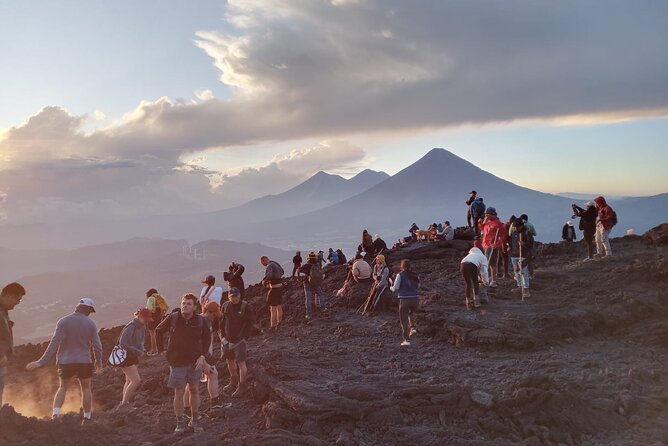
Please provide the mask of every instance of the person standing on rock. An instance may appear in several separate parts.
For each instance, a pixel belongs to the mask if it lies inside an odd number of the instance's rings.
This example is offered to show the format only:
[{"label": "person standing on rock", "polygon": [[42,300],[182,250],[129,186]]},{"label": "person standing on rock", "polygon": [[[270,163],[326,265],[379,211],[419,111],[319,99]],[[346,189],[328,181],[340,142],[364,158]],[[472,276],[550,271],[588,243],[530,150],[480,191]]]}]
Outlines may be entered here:
[{"label": "person standing on rock", "polygon": [[604,197],[600,196],[594,199],[598,212],[598,216],[596,228],[596,242],[597,252],[596,256],[601,257],[608,257],[612,255],[612,251],[609,239],[609,235],[613,227],[616,223],[616,219],[614,211],[607,203]]},{"label": "person standing on rock", "polygon": [[270,310],[270,330],[276,330],[281,323],[283,318],[283,311],[282,306],[284,290],[282,280],[284,271],[280,264],[270,259],[266,256],[262,256],[259,261],[265,268],[265,275],[261,283],[269,290],[267,296],[267,304]]},{"label": "person standing on rock", "polygon": [[166,358],[170,367],[170,373],[167,386],[174,390],[173,410],[177,418],[175,433],[185,433],[184,408],[184,397],[187,386],[190,393],[191,405],[191,417],[189,425],[196,433],[204,431],[198,419],[200,401],[199,386],[204,367],[211,368],[209,364],[213,363],[209,355],[209,348],[211,341],[211,333],[204,316],[196,314],[197,296],[189,293],[182,297],[179,311],[175,311],[162,321],[155,330],[159,335],[170,332]]},{"label": "person standing on rock", "polygon": [[511,234],[510,239],[510,245],[511,249],[510,253],[517,286],[516,291],[521,291],[524,297],[529,297],[529,269],[527,259],[531,256],[531,252],[533,247],[533,237],[526,227],[523,219],[519,218],[514,223],[514,230]]},{"label": "person standing on rock", "polygon": [[313,315],[313,299],[314,295],[318,295],[319,308],[322,313],[327,312],[326,300],[322,286],[324,279],[324,273],[317,260],[317,256],[314,252],[310,252],[307,259],[307,263],[300,268],[300,272],[305,275],[304,285],[306,312],[305,318],[307,322],[310,321]]},{"label": "person standing on rock", "polygon": [[597,223],[598,212],[594,203],[589,201],[586,205],[586,210],[572,203],[572,207],[574,215],[573,218],[580,216],[579,229],[583,231],[583,238],[587,247],[588,257],[584,259],[584,262],[594,260],[595,248],[596,225]]},{"label": "person standing on rock", "polygon": [[[45,352],[39,360],[31,362],[26,366],[26,370],[31,371],[47,364],[57,354],[56,362],[58,366],[59,386],[54,398],[52,418],[57,420],[61,415],[61,409],[66,397],[67,388],[74,378],[78,379],[81,390],[83,413],[82,426],[91,423],[92,413],[92,402],[91,379],[94,371],[100,372],[102,368],[102,347],[97,328],[94,322],[89,318],[90,314],[95,312],[94,303],[91,298],[82,298],[78,303],[73,314],[60,319],[57,323],[55,331]],[[94,358],[91,357],[91,347],[94,352]]]},{"label": "person standing on rock", "polygon": [[292,260],[293,264],[292,276],[290,277],[294,278],[296,274],[298,278],[300,277],[300,273],[299,271],[302,265],[303,260],[301,256],[301,252],[299,251],[298,250]]},{"label": "person standing on rock", "polygon": [[[202,380],[206,379],[207,389],[210,399],[209,409],[219,409],[227,406],[222,401],[220,394],[219,381],[219,376],[217,368],[213,365],[209,365],[209,367],[203,367],[203,376]],[[213,337],[213,333],[220,333],[220,324],[222,316],[219,304],[211,300],[203,309],[203,315],[207,322],[209,329],[212,334],[212,340],[209,346],[209,357],[214,358]],[[191,406],[191,401],[190,394],[187,388],[184,403],[186,407]],[[221,350],[222,348],[222,336],[221,338]]]},{"label": "person standing on rock", "polygon": [[151,345],[151,349],[148,353],[148,356],[155,356],[159,354],[156,334],[155,329],[165,316],[169,308],[164,298],[158,292],[155,288],[151,288],[146,293],[147,300],[146,307],[152,314],[152,319],[146,323],[149,332]]},{"label": "person standing on rock", "polygon": [[240,301],[240,290],[232,288],[228,294],[229,300],[222,306],[222,319],[220,325],[220,332],[222,339],[222,357],[226,359],[230,376],[230,383],[223,388],[223,392],[233,392],[232,397],[241,397],[248,391],[247,382],[247,368],[246,364],[247,350],[247,345],[246,341],[255,322],[255,317],[249,303]]},{"label": "person standing on rock", "polygon": [[472,203],[474,202],[477,196],[477,192],[474,190],[470,192],[470,197],[466,200],[467,208],[467,216],[466,218],[468,227],[471,228],[473,227],[472,222],[472,217],[473,219],[471,208]]},{"label": "person standing on rock", "polygon": [[489,266],[488,259],[479,248],[473,247],[470,250],[468,255],[460,262],[460,271],[465,283],[465,303],[468,310],[471,302],[475,308],[481,307],[479,296],[479,278],[482,278],[483,285],[487,286],[489,282],[488,270]]},{"label": "person standing on rock", "polygon": [[7,371],[7,364],[14,351],[13,336],[13,329],[14,323],[9,318],[8,311],[13,310],[21,301],[26,292],[23,286],[15,282],[4,287],[0,293],[0,409],[3,404],[3,395],[5,379]]},{"label": "person standing on rock", "polygon": [[233,262],[228,266],[228,272],[224,272],[224,279],[227,283],[228,289],[235,288],[240,289],[242,300],[244,295],[245,289],[245,285],[243,277],[242,277],[245,271],[245,267],[239,263]]},{"label": "person standing on rock", "polygon": [[418,331],[413,323],[413,315],[419,306],[419,277],[412,269],[409,259],[403,259],[400,265],[400,272],[395,278],[393,282],[390,279],[391,287],[391,291],[397,293],[399,300],[399,312],[402,331],[402,341],[401,346],[410,346],[409,337],[413,335]]},{"label": "person standing on rock", "polygon": [[482,197],[476,197],[474,201],[472,202],[471,207],[471,213],[473,221],[473,226],[475,230],[476,235],[480,236],[480,231],[479,222],[484,219],[486,207]]},{"label": "person standing on rock", "polygon": [[147,308],[140,308],[134,314],[134,319],[124,327],[119,340],[119,346],[127,352],[126,359],[119,365],[126,378],[122,394],[122,400],[116,409],[122,409],[129,406],[136,391],[139,387],[141,383],[141,378],[138,370],[139,358],[145,354],[145,336],[146,326],[152,322],[153,318],[152,312]]},{"label": "person standing on rock", "polygon": [[482,233],[482,244],[485,256],[487,257],[489,264],[490,279],[489,286],[494,289],[497,286],[496,281],[500,254],[506,241],[506,236],[503,223],[499,219],[495,208],[490,206],[485,212],[485,219],[480,226]]}]

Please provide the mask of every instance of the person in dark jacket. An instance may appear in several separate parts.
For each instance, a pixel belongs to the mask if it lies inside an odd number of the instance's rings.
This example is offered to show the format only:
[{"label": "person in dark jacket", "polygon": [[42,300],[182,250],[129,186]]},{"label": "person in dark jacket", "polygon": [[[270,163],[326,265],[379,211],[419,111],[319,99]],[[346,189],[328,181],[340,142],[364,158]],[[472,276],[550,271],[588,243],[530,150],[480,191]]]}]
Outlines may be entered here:
[{"label": "person in dark jacket", "polygon": [[13,328],[14,324],[9,318],[8,311],[14,309],[21,301],[26,292],[23,286],[15,282],[4,287],[0,293],[0,408],[3,404],[3,395],[6,372],[7,372],[7,364],[14,351],[13,338]]},{"label": "person in dark jacket", "polygon": [[140,308],[134,314],[134,319],[124,327],[119,340],[119,346],[127,352],[126,359],[120,366],[126,378],[122,394],[122,400],[117,409],[129,406],[136,391],[140,387],[141,380],[138,369],[139,360],[145,353],[145,334],[147,325],[152,322],[153,318],[152,312],[147,308]]},{"label": "person in dark jacket", "polygon": [[245,286],[244,281],[242,276],[245,271],[244,266],[238,263],[232,262],[228,268],[228,272],[224,274],[224,279],[227,283],[228,289],[235,288],[239,289],[241,293],[241,299],[244,295]]},{"label": "person in dark jacket", "polygon": [[520,218],[515,220],[515,229],[510,236],[510,251],[511,259],[516,279],[517,289],[512,291],[522,291],[524,297],[529,297],[529,291],[530,279],[528,264],[528,259],[530,258],[533,245],[533,237],[525,224],[524,220]]},{"label": "person in dark jacket", "polygon": [[246,364],[247,350],[246,340],[255,322],[254,314],[249,304],[240,300],[240,290],[232,288],[228,294],[229,301],[224,303],[222,309],[222,319],[220,323],[220,332],[222,340],[222,355],[226,360],[230,376],[230,383],[222,390],[226,392],[233,392],[232,397],[239,397],[247,393],[247,368]]},{"label": "person in dark jacket", "polygon": [[562,230],[562,241],[568,243],[573,243],[577,238],[575,230],[572,221],[569,220],[563,227]]},{"label": "person in dark jacket", "polygon": [[303,260],[301,256],[301,252],[299,251],[298,250],[292,260],[293,264],[292,278],[293,277],[294,279],[295,273],[299,279],[300,275],[299,269],[301,268]]},{"label": "person in dark jacket", "polygon": [[156,329],[159,336],[158,341],[162,338],[161,334],[170,333],[167,351],[167,358],[170,368],[170,374],[167,386],[175,390],[174,411],[177,419],[175,433],[185,433],[184,410],[184,397],[187,386],[190,393],[191,407],[191,419],[189,425],[195,432],[202,432],[203,428],[198,421],[198,416],[200,399],[199,386],[204,367],[210,368],[213,361],[209,353],[209,348],[211,341],[211,333],[204,316],[195,313],[197,298],[194,294],[185,294],[181,300],[180,312],[175,311],[163,320]]},{"label": "person in dark jacket", "polygon": [[361,244],[364,251],[368,254],[372,256],[373,256],[375,252],[374,247],[373,240],[372,236],[368,233],[367,229],[363,230]]},{"label": "person in dark jacket", "polygon": [[376,255],[382,253],[388,249],[386,242],[377,234],[376,234],[373,241],[374,251]]},{"label": "person in dark jacket", "polygon": [[586,210],[572,203],[572,206],[574,217],[580,217],[579,229],[583,231],[583,238],[587,246],[588,257],[583,260],[586,261],[590,261],[594,259],[595,247],[594,241],[596,232],[596,222],[598,214],[595,204],[589,201],[586,205]]},{"label": "person in dark jacket", "polygon": [[282,306],[284,290],[282,278],[284,273],[283,269],[280,264],[270,259],[266,256],[261,256],[260,261],[261,265],[265,267],[265,275],[262,281],[263,286],[270,289],[267,295],[267,304],[270,310],[270,330],[277,330],[283,319],[283,310]]},{"label": "person in dark jacket", "polygon": [[410,346],[409,337],[417,333],[412,316],[419,306],[419,276],[413,271],[409,260],[403,259],[400,265],[400,273],[396,275],[394,280],[390,279],[391,287],[391,292],[397,292],[399,303],[400,320],[402,329],[402,341],[401,346]]},{"label": "person in dark jacket", "polygon": [[341,249],[337,249],[336,251],[338,258],[338,265],[343,265],[347,263],[347,259]]},{"label": "person in dark jacket", "polygon": [[312,251],[308,256],[307,263],[301,267],[300,271],[305,275],[304,286],[306,310],[305,320],[310,321],[313,314],[313,299],[314,295],[318,295],[319,308],[322,313],[327,312],[326,302],[326,298],[322,287],[324,275],[322,269],[319,265],[317,259],[317,255]]},{"label": "person in dark jacket", "polygon": [[467,209],[467,225],[470,229],[471,228],[473,227],[472,222],[473,214],[472,216],[471,207],[472,203],[474,202],[477,196],[477,192],[475,190],[470,192],[470,196],[469,197],[466,201]]}]

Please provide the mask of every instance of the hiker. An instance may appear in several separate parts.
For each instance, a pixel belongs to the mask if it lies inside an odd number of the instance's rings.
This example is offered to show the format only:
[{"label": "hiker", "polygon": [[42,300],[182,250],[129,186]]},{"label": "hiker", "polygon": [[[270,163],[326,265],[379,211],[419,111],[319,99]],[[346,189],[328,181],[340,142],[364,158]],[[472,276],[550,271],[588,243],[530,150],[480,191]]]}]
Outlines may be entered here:
[{"label": "hiker", "polygon": [[222,311],[223,316],[220,325],[220,333],[223,340],[222,355],[226,360],[230,376],[230,383],[223,388],[223,392],[233,392],[232,397],[241,397],[248,391],[247,382],[247,368],[246,364],[247,350],[247,345],[246,341],[255,322],[254,314],[249,303],[240,301],[240,290],[232,288],[228,294],[228,301],[223,304]]},{"label": "hiker", "polygon": [[482,243],[484,254],[488,260],[490,273],[490,278],[489,287],[492,288],[498,287],[496,282],[500,253],[503,248],[507,236],[504,232],[504,225],[499,219],[495,208],[491,206],[485,210],[485,219],[480,226],[482,233]]},{"label": "hiker", "polygon": [[[78,379],[81,391],[81,406],[83,410],[82,425],[90,424],[92,415],[92,402],[91,379],[95,369],[98,373],[102,368],[102,346],[95,323],[89,318],[90,314],[95,312],[94,303],[91,298],[81,298],[78,303],[73,314],[62,318],[57,323],[56,328],[47,348],[41,358],[28,364],[26,370],[31,371],[47,364],[55,355],[58,368],[59,386],[54,398],[52,418],[57,420],[61,415],[61,409],[66,397],[67,388],[74,378]],[[94,358],[91,357],[91,346],[94,352]]]},{"label": "hiker", "polygon": [[471,204],[471,215],[473,222],[473,226],[475,230],[476,235],[480,235],[479,221],[484,219],[485,214],[486,206],[483,201],[483,197],[476,197],[474,201]]},{"label": "hiker", "polygon": [[221,304],[223,293],[222,287],[218,286],[215,286],[216,279],[213,275],[209,275],[200,283],[204,284],[200,294],[199,305],[200,305],[198,313],[201,313],[203,308],[211,301]]},{"label": "hiker", "polygon": [[[533,224],[528,221],[528,214],[522,214],[516,221],[522,220],[524,222],[524,226],[528,234],[532,236],[532,241],[537,236],[537,232]],[[530,255],[526,260],[528,264],[528,269],[530,277],[534,277],[534,262],[533,251]],[[515,226],[511,224],[509,235],[515,230]]]},{"label": "hiker", "polygon": [[510,238],[505,235],[509,234],[510,228],[514,223],[517,217],[513,214],[508,221],[504,223],[504,239],[503,246],[500,253],[499,260],[498,270],[499,270],[497,277],[506,278],[510,278],[510,271],[509,273],[511,263],[510,258]]},{"label": "hiker", "polygon": [[300,269],[302,265],[302,261],[301,252],[299,251],[298,250],[292,260],[293,264],[292,276],[290,277],[294,278],[296,273],[298,278],[300,277],[299,269]]},{"label": "hiker", "polygon": [[26,293],[24,287],[18,283],[14,282],[5,286],[0,293],[0,409],[3,404],[3,395],[5,379],[7,372],[7,364],[14,352],[13,335],[13,329],[14,323],[9,318],[8,312],[21,302]]},{"label": "hiker", "polygon": [[410,237],[410,239],[415,240],[417,239],[417,232],[419,229],[419,228],[414,221],[409,229]]},{"label": "hiker", "polygon": [[376,254],[380,254],[387,250],[388,248],[386,242],[377,234],[375,234],[373,238],[373,246],[374,251]]},{"label": "hiker", "polygon": [[399,300],[399,311],[402,330],[402,341],[401,346],[410,346],[409,337],[414,335],[417,331],[412,317],[419,305],[419,277],[412,269],[409,260],[405,259],[401,261],[400,269],[400,273],[395,277],[394,281],[390,280],[392,292],[397,292]]},{"label": "hiker", "polygon": [[597,252],[596,256],[600,258],[603,257],[608,257],[612,255],[612,251],[609,239],[609,235],[613,227],[616,223],[616,215],[611,207],[607,203],[604,197],[600,196],[594,199],[598,213],[598,216],[596,226],[596,238],[595,236]]},{"label": "hiker", "polygon": [[145,353],[145,336],[146,326],[153,321],[153,312],[146,308],[140,308],[134,314],[133,320],[125,326],[119,339],[118,345],[127,352],[126,358],[119,366],[125,376],[125,382],[122,393],[122,399],[116,409],[121,409],[129,407],[136,391],[140,387],[141,380],[138,369],[139,360]]},{"label": "hiker", "polygon": [[362,243],[361,243],[363,250],[364,251],[368,254],[372,256],[374,255],[375,251],[373,240],[372,236],[368,233],[368,230],[364,229],[362,235]]},{"label": "hiker", "polygon": [[262,256],[259,261],[265,268],[265,275],[261,283],[269,290],[267,296],[267,301],[270,311],[270,330],[277,330],[282,321],[283,317],[282,301],[284,292],[282,280],[284,273],[283,268],[276,262],[270,259],[266,256]]},{"label": "hiker", "polygon": [[441,229],[438,231],[436,235],[437,239],[449,241],[454,239],[454,230],[451,226],[449,221],[446,220],[443,224]]},{"label": "hiker", "polygon": [[337,249],[336,251],[338,258],[338,265],[343,265],[347,263],[347,260],[341,249]]},{"label": "hiker", "polygon": [[533,244],[533,237],[527,228],[523,219],[519,218],[515,220],[514,229],[510,237],[510,253],[517,286],[517,289],[512,291],[522,291],[524,297],[529,297],[529,269],[527,260],[531,255]]},{"label": "hiker", "polygon": [[167,386],[174,390],[174,397],[173,404],[176,421],[175,433],[185,433],[184,408],[184,397],[187,386],[190,393],[191,417],[188,425],[196,433],[204,431],[198,419],[200,401],[199,386],[204,367],[210,369],[213,362],[208,352],[211,341],[211,334],[204,316],[195,313],[198,298],[194,294],[188,293],[181,298],[180,311],[174,311],[157,326],[156,331],[159,334],[170,332],[166,358],[169,364],[170,372]]},{"label": "hiker", "polygon": [[572,243],[577,239],[575,230],[573,224],[573,222],[569,220],[565,224],[562,229],[562,241],[568,243]]},{"label": "hiker", "polygon": [[327,260],[329,265],[333,265],[338,264],[338,253],[336,252],[331,248],[329,248]]},{"label": "hiker", "polygon": [[477,192],[474,190],[470,192],[470,196],[469,197],[466,201],[467,209],[467,224],[468,228],[472,228],[472,219],[473,217],[471,207],[472,204],[475,200],[477,196]]},{"label": "hiker", "polygon": [[151,345],[151,349],[148,353],[148,356],[155,356],[159,354],[156,334],[155,329],[165,316],[169,309],[169,307],[166,301],[155,288],[151,288],[146,293],[147,300],[146,307],[152,314],[151,320],[147,321],[146,325],[149,332]]},{"label": "hiker", "polygon": [[372,275],[373,281],[373,285],[365,306],[365,307],[361,313],[369,315],[378,305],[383,303],[383,297],[385,293],[389,288],[390,267],[386,263],[386,259],[384,255],[380,254],[376,256],[376,257]]},{"label": "hiker", "polygon": [[364,260],[362,256],[358,254],[356,257],[351,269],[350,274],[353,280],[358,283],[366,283],[371,281],[371,277],[372,271],[370,265]]},{"label": "hiker", "polygon": [[245,271],[244,266],[238,263],[232,262],[228,268],[228,272],[224,272],[224,280],[227,282],[228,290],[232,288],[237,288],[241,291],[241,296],[243,299],[245,287],[244,281],[242,276]]},{"label": "hiker", "polygon": [[465,283],[465,305],[469,310],[471,302],[475,308],[479,308],[481,305],[479,297],[479,278],[482,278],[482,282],[484,286],[488,286],[489,280],[488,272],[489,266],[488,259],[479,248],[474,247],[469,250],[469,254],[463,258],[460,264],[460,271]]},{"label": "hiker", "polygon": [[304,286],[306,311],[305,320],[310,321],[313,315],[313,295],[317,293],[320,312],[327,312],[325,295],[322,286],[324,279],[323,271],[317,261],[317,257],[314,252],[310,252],[308,256],[307,263],[303,265],[300,271],[305,275]]},{"label": "hiker", "polygon": [[[206,380],[207,385],[207,389],[210,399],[209,409],[219,409],[227,406],[222,401],[220,394],[218,374],[217,368],[212,363],[209,367],[204,367],[202,380]],[[211,301],[203,308],[203,315],[207,322],[208,327],[212,335],[209,347],[209,356],[215,359],[213,345],[214,333],[219,333],[222,315],[220,306],[216,302]],[[186,398],[185,405],[190,406],[189,393],[186,389]],[[221,356],[222,354],[222,346],[221,348]]]},{"label": "hiker", "polygon": [[580,216],[579,229],[583,231],[583,238],[587,247],[588,257],[582,261],[590,261],[594,259],[594,253],[596,229],[598,213],[596,206],[592,201],[585,204],[586,210],[572,203],[572,207],[574,214],[573,218]]},{"label": "hiker", "polygon": [[321,250],[317,253],[318,261],[321,267],[322,267],[325,262],[324,256],[324,252]]}]

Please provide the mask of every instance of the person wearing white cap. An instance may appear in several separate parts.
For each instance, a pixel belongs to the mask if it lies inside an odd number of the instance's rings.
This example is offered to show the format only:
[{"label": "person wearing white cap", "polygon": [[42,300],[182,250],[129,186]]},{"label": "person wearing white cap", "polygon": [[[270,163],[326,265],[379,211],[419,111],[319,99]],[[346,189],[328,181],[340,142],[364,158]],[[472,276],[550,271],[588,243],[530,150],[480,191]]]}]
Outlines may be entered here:
[{"label": "person wearing white cap", "polygon": [[562,229],[562,238],[563,242],[570,243],[574,242],[576,239],[577,241],[576,232],[574,228],[573,223],[573,222],[569,220],[565,224]]},{"label": "person wearing white cap", "polygon": [[[82,396],[83,417],[82,426],[91,423],[92,403],[91,379],[93,372],[102,370],[102,346],[95,323],[88,316],[95,311],[95,304],[91,298],[83,298],[78,302],[74,313],[60,319],[57,323],[54,334],[46,350],[40,359],[30,363],[25,367],[29,372],[47,364],[56,354],[56,362],[58,366],[59,386],[53,401],[53,420],[61,417],[61,408],[65,400],[67,388],[74,378],[79,380]],[[91,346],[94,351],[94,358],[91,357]]]}]

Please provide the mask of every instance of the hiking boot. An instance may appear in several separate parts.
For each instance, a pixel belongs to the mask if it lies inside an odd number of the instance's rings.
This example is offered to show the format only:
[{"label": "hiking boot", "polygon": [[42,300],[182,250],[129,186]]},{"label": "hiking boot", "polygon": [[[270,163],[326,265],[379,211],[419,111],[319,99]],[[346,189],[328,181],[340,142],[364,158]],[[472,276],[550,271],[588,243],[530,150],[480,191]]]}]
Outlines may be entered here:
[{"label": "hiking boot", "polygon": [[210,405],[210,409],[214,410],[226,408],[231,406],[231,404],[229,403],[225,403],[223,402],[221,396],[214,398],[211,401]]},{"label": "hiking boot", "polygon": [[595,259],[593,258],[588,257],[582,260],[583,264],[585,262],[593,261]]},{"label": "hiking boot", "polygon": [[313,318],[309,315],[306,315],[305,317],[305,321],[306,323],[310,323],[312,319]]},{"label": "hiking boot", "polygon": [[81,426],[91,426],[93,423],[92,419],[90,418],[83,418],[81,421]]},{"label": "hiking boot", "polygon": [[405,340],[399,345],[404,346],[409,346],[411,345],[409,341],[407,340]]},{"label": "hiking boot", "polygon": [[160,355],[158,351],[149,351],[147,354],[147,356],[152,357]]},{"label": "hiking boot", "polygon": [[413,335],[417,334],[417,331],[415,327],[411,327],[409,334],[409,336],[413,336]]},{"label": "hiking boot", "polygon": [[185,422],[180,420],[178,422],[177,420],[176,426],[174,430],[174,433],[179,434],[181,434],[185,432]]},{"label": "hiking boot", "polygon": [[188,425],[189,428],[193,429],[194,433],[199,433],[204,432],[204,430],[200,423],[197,421],[191,420]]},{"label": "hiking boot", "polygon": [[240,382],[237,389],[232,395],[233,398],[236,398],[244,396],[247,392],[248,388],[245,382]]},{"label": "hiking boot", "polygon": [[479,299],[475,299],[473,302],[474,309],[475,308],[480,308],[481,306],[481,304]]},{"label": "hiking boot", "polygon": [[237,388],[239,383],[239,377],[237,376],[232,376],[228,385],[223,388],[222,390],[227,393],[236,391]]},{"label": "hiking boot", "polygon": [[527,287],[524,291],[523,297],[529,297],[531,296],[528,288]]}]

